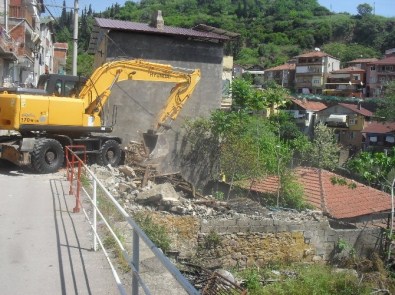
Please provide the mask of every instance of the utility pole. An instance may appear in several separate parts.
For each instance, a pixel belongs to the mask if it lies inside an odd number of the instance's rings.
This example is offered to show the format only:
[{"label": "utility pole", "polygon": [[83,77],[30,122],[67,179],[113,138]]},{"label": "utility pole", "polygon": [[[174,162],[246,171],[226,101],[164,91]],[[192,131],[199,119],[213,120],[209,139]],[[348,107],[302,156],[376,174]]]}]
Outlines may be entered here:
[{"label": "utility pole", "polygon": [[74,21],[73,40],[73,51],[72,70],[72,74],[75,76],[77,76],[77,63],[78,43],[78,0],[74,0]]}]

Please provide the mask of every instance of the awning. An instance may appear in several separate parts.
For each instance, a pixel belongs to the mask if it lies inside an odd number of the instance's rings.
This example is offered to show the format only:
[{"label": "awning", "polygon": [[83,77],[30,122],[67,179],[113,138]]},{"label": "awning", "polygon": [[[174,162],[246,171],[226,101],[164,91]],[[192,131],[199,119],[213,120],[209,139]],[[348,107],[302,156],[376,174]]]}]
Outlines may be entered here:
[{"label": "awning", "polygon": [[326,122],[344,123],[348,122],[347,121],[347,115],[339,115],[331,114],[326,120]]}]

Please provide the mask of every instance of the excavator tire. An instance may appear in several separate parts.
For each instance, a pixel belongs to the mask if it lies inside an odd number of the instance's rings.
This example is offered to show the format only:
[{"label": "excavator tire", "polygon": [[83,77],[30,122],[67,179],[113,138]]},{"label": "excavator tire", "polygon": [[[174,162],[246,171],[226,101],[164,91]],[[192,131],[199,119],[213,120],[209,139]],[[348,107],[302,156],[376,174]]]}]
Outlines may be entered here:
[{"label": "excavator tire", "polygon": [[97,156],[97,164],[104,166],[106,166],[109,164],[112,166],[116,166],[120,163],[121,157],[121,150],[120,146],[118,142],[114,140],[108,140],[101,147]]},{"label": "excavator tire", "polygon": [[37,140],[31,153],[31,164],[34,171],[40,173],[52,173],[58,171],[60,167],[62,167],[64,160],[64,152],[61,144],[55,139],[44,138]]}]

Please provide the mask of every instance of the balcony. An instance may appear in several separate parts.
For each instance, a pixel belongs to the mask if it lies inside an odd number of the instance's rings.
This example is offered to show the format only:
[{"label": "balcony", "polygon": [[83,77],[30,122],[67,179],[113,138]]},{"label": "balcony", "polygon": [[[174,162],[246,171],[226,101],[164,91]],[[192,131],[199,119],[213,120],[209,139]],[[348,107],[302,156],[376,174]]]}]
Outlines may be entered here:
[{"label": "balcony", "polygon": [[34,27],[35,23],[34,24],[34,19],[32,14],[27,8],[20,6],[16,6],[10,5],[9,8],[9,18],[24,19],[25,19],[32,29]]},{"label": "balcony", "polygon": [[8,36],[5,32],[2,31],[0,37],[0,57],[4,59],[15,60],[17,59],[16,55],[17,51],[17,47],[16,44],[13,39]]}]

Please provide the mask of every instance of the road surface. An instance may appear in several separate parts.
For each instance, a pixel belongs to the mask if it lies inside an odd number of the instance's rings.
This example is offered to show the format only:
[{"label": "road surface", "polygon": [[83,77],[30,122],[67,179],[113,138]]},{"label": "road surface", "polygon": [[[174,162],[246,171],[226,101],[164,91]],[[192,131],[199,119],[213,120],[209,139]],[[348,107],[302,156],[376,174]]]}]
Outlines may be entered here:
[{"label": "road surface", "polygon": [[105,260],[103,253],[91,251],[92,241],[88,223],[84,220],[84,213],[72,213],[75,205],[75,197],[68,195],[69,188],[62,171],[54,174],[38,175],[26,173],[13,166],[0,162],[0,294],[38,294],[42,295],[69,294],[119,294],[109,266]]}]

